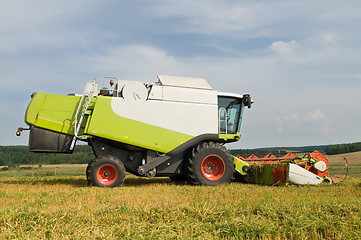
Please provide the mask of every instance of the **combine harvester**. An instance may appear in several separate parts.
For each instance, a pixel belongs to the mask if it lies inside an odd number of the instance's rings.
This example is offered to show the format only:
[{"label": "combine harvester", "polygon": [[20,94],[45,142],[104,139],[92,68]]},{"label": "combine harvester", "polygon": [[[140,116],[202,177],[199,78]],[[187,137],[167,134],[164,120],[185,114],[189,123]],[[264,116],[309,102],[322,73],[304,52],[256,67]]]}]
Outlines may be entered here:
[{"label": "combine harvester", "polygon": [[[246,159],[232,156],[223,145],[240,139],[240,128],[245,107],[250,108],[253,102],[249,94],[242,95],[215,91],[204,79],[167,76],[158,76],[158,82],[148,83],[120,80],[115,77],[103,77],[98,84],[95,80],[87,83],[83,94],[56,95],[38,92],[33,93],[25,115],[25,122],[30,128],[19,128],[16,135],[20,136],[23,130],[30,130],[29,141],[29,151],[34,152],[57,153],[72,153],[78,140],[86,142],[91,146],[96,157],[88,165],[86,172],[87,179],[90,185],[104,187],[114,187],[124,184],[126,172],[150,178],[167,176],[174,180],[185,180],[194,185],[216,185],[229,182],[234,178],[235,172],[248,182],[267,184],[284,184],[289,182],[299,184],[319,184],[328,178],[328,161],[317,152],[299,160],[295,158],[269,163],[253,163]],[[105,80],[109,80],[110,86],[104,87]]]}]

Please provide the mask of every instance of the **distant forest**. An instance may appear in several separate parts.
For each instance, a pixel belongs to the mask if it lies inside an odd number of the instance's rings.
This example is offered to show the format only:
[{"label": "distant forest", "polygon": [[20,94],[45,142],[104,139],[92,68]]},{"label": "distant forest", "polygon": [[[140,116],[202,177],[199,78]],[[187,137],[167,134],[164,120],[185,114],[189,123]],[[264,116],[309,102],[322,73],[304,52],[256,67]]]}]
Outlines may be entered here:
[{"label": "distant forest", "polygon": [[86,145],[77,145],[74,150],[73,154],[66,154],[44,153],[37,153],[29,152],[28,146],[0,146],[0,166],[7,166],[11,167],[19,165],[32,164],[80,164],[89,163],[95,157],[90,146]]},{"label": "distant forest", "polygon": [[[10,167],[27,164],[87,164],[95,157],[90,146],[85,145],[77,145],[74,150],[73,154],[65,154],[43,153],[42,154],[29,152],[27,146],[0,146],[0,166],[8,166]],[[234,155],[241,155],[246,157],[252,154],[263,155],[270,153],[278,154],[283,154],[289,152],[311,152],[316,150],[324,154],[331,155],[352,152],[361,151],[361,141],[356,143],[352,143],[332,145],[311,146],[299,147],[281,147],[269,148],[247,149],[234,149],[230,151]]]},{"label": "distant forest", "polygon": [[269,148],[247,149],[235,149],[230,151],[234,155],[248,156],[252,154],[260,155],[264,155],[269,153],[280,154],[284,154],[290,152],[311,152],[316,150],[324,154],[329,155],[333,155],[345,153],[361,151],[361,142],[356,142],[358,143],[350,143],[331,145],[308,146],[298,147],[279,147]]}]

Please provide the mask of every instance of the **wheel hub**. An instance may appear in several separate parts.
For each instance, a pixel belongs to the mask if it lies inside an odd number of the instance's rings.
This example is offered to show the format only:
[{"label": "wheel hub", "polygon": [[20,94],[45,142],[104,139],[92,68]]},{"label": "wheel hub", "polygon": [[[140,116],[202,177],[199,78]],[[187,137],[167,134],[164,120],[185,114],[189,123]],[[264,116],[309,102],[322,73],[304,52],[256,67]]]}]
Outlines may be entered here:
[{"label": "wheel hub", "polygon": [[212,163],[207,163],[206,167],[205,168],[205,172],[209,174],[213,172],[215,167],[214,168],[214,164]]},{"label": "wheel hub", "polygon": [[97,172],[97,178],[100,183],[105,185],[109,185],[115,182],[117,178],[118,174],[117,170],[113,165],[107,164],[100,167]]},{"label": "wheel hub", "polygon": [[214,181],[221,179],[225,172],[225,164],[223,160],[220,156],[216,155],[207,155],[203,160],[201,164],[201,170],[204,177],[209,180]]}]

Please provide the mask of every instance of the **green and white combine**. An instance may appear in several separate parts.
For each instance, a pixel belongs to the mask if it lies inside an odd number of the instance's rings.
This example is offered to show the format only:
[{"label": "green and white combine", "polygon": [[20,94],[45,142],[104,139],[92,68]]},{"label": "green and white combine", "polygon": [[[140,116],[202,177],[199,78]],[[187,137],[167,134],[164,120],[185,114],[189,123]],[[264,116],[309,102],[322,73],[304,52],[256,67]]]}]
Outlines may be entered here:
[{"label": "green and white combine", "polygon": [[[103,77],[98,85],[95,80],[87,83],[83,94],[57,95],[38,92],[34,93],[26,112],[25,121],[30,130],[29,143],[30,152],[72,153],[77,140],[85,141],[92,147],[96,158],[89,163],[86,172],[89,184],[96,186],[113,187],[122,185],[125,179],[126,172],[150,178],[157,176],[167,176],[175,180],[185,179],[195,185],[217,185],[226,182],[230,182],[236,169],[239,173],[244,174],[249,170],[247,163],[232,156],[222,144],[238,141],[240,137],[240,130],[244,108],[250,108],[252,103],[250,95],[241,95],[215,91],[204,79],[167,76],[158,76],[158,81],[154,83],[146,83],[120,80],[115,77]],[[110,80],[110,87],[102,87],[106,80]],[[19,135],[24,128],[19,128],[17,134]]]}]

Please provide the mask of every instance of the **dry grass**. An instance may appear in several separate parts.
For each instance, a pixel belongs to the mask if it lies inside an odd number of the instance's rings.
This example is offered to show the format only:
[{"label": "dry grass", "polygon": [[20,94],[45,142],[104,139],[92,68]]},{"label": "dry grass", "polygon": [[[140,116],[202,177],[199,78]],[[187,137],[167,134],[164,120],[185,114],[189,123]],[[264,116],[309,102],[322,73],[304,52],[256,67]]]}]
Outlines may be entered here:
[{"label": "dry grass", "polygon": [[[339,185],[273,187],[239,183],[234,183],[213,187],[205,187],[171,183],[168,178],[145,179],[128,175],[124,187],[111,189],[88,187],[84,174],[85,166],[58,165],[57,173],[71,171],[73,175],[27,175],[29,171],[36,171],[40,169],[21,170],[17,175],[4,176],[2,171],[0,181],[0,239],[208,239],[361,239],[361,172]],[[350,159],[351,166],[356,166],[358,161],[357,157]],[[54,171],[54,166],[43,166],[41,170]],[[328,158],[333,165],[332,158]]]},{"label": "dry grass", "polygon": [[328,155],[327,158],[328,158],[330,163],[332,164],[336,164],[340,162],[340,161],[342,162],[343,157],[346,157],[350,165],[361,165],[361,152],[352,152],[354,153],[350,153],[335,155]]},{"label": "dry grass", "polygon": [[0,179],[2,177],[31,177],[54,176],[64,175],[68,176],[81,175],[85,174],[86,166],[88,165],[84,164],[59,164],[57,165],[41,165],[41,167],[38,166],[40,165],[23,165],[5,171],[1,171],[1,170],[5,168],[0,169]]},{"label": "dry grass", "polygon": [[352,179],[346,184],[342,185],[311,187],[272,187],[238,183],[234,183],[215,187],[197,187],[181,184],[172,184],[165,177],[151,180],[128,176],[124,187],[111,189],[88,187],[84,176],[51,176],[36,178],[0,178],[0,239],[14,238],[23,239],[121,239],[125,238],[148,239],[252,239],[256,238],[267,239],[322,239],[327,238],[340,239],[361,238],[361,202],[360,179]]},{"label": "dry grass", "polygon": [[[330,176],[332,177],[336,175],[342,170],[345,165],[344,156],[348,161],[348,176],[361,178],[361,152],[352,152],[354,153],[349,153],[343,154],[326,156],[329,160],[330,166]],[[342,175],[346,173],[345,169],[342,173]]]}]

